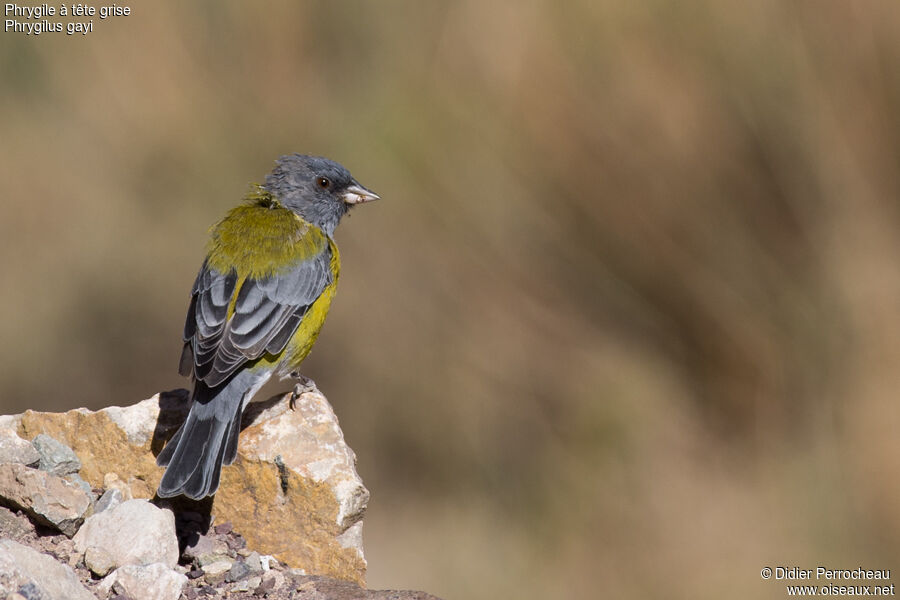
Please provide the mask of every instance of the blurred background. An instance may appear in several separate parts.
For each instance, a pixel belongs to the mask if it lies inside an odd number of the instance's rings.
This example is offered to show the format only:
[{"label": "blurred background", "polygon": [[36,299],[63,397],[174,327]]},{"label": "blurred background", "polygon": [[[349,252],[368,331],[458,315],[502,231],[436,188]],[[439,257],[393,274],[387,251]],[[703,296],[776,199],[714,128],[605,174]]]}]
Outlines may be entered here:
[{"label": "blurred background", "polygon": [[0,413],[125,405],[186,384],[176,369],[189,290],[202,259],[206,230],[287,152],[317,153],[340,161],[384,200],[356,210],[337,232],[344,265],[340,288],[323,334],[304,368],[333,403],[372,497],[364,529],[371,587],[420,588],[450,600],[501,598],[784,598],[784,584],[759,578],[762,566],[900,568],[900,335],[900,6],[896,2],[652,1],[267,2],[171,1],[132,4],[132,16],[95,20],[92,34],[0,34],[0,341]]}]

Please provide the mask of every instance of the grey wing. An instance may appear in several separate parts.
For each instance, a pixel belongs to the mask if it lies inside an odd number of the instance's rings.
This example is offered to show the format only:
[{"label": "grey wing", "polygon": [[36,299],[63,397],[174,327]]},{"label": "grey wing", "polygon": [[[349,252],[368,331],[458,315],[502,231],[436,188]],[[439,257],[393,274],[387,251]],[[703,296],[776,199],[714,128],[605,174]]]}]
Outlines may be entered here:
[{"label": "grey wing", "polygon": [[[184,331],[185,344],[179,371],[184,375],[192,374],[211,388],[221,384],[246,363],[260,357],[265,353],[276,354],[282,350],[296,330],[309,307],[334,279],[330,270],[331,252],[327,245],[325,251],[296,265],[288,271],[269,277],[255,279],[249,277],[238,286],[238,277],[233,269],[225,275],[212,268],[205,262],[194,285]],[[227,311],[234,298],[234,308],[230,318]]]}]

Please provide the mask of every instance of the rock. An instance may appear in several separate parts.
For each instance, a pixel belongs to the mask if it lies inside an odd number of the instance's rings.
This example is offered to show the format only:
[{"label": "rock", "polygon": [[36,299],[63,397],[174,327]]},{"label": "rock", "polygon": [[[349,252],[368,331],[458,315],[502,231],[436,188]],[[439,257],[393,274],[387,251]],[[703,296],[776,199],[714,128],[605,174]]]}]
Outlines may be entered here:
[{"label": "rock", "polygon": [[251,578],[240,581],[234,584],[230,589],[231,593],[242,592],[247,592],[254,589],[258,588],[261,583],[261,577],[257,576]]},{"label": "rock", "polygon": [[104,577],[116,567],[116,560],[111,554],[101,547],[97,546],[89,546],[84,553],[84,562],[86,567],[94,574],[100,577]]},{"label": "rock", "polygon": [[80,461],[72,449],[47,434],[38,434],[31,442],[40,455],[39,469],[55,475],[62,476],[78,472],[81,468]]},{"label": "rock", "polygon": [[160,563],[173,567],[177,564],[179,553],[173,514],[168,510],[161,509],[144,500],[135,499],[124,502],[113,508],[93,515],[87,519],[73,539],[77,551],[85,553],[92,548],[102,549],[111,557],[114,567]]},{"label": "rock", "polygon": [[91,505],[90,499],[86,493],[75,484],[55,475],[19,464],[0,464],[0,498],[6,504],[25,511],[37,522],[57,529],[69,537],[74,535]]},{"label": "rock", "polygon": [[131,486],[120,479],[116,473],[106,473],[103,477],[103,489],[118,491],[121,495],[123,501],[134,499],[134,496],[131,490]]},{"label": "rock", "polygon": [[[51,557],[11,540],[3,539],[0,543],[0,595],[4,596],[17,592],[27,598],[39,598],[43,600],[96,600],[93,594],[84,587],[72,569],[58,562]],[[21,593],[24,587],[26,594]]]},{"label": "rock", "polygon": [[219,583],[225,580],[233,565],[232,561],[227,559],[223,559],[216,562],[203,566],[204,578],[208,583],[213,584]]},{"label": "rock", "polygon": [[274,556],[292,566],[338,578],[363,583],[365,564],[361,543],[347,543],[341,536],[361,521],[369,496],[355,469],[355,456],[344,440],[333,411],[323,395],[315,391],[302,394],[295,403],[295,411],[288,408],[288,395],[276,402],[250,406],[244,420],[253,422],[241,434],[239,452],[243,460],[231,470],[223,470],[222,483],[213,509],[229,506],[228,514],[216,513],[244,535],[250,547]]},{"label": "rock", "polygon": [[286,580],[283,574],[277,571],[269,571],[263,576],[259,589],[263,591],[269,591],[277,589],[283,586]]},{"label": "rock", "polygon": [[198,557],[197,564],[204,568],[208,565],[224,561],[232,562],[232,559],[228,556],[227,552],[222,553],[215,552],[207,554],[204,554]]},{"label": "rock", "polygon": [[240,581],[247,578],[252,573],[248,565],[242,561],[236,561],[234,563],[226,576],[226,581],[230,583]]},{"label": "rock", "polygon": [[146,565],[128,565],[118,568],[100,582],[98,588],[104,598],[112,590],[136,599],[145,600],[178,600],[182,593],[182,589],[187,581],[187,577],[174,571],[167,564],[157,563]]},{"label": "rock", "polygon": [[35,467],[39,464],[41,456],[32,444],[18,436],[15,432],[7,429],[2,429],[0,432],[0,463],[13,463],[22,464],[31,467]]},{"label": "rock", "polygon": [[264,572],[264,569],[262,563],[261,558],[258,552],[252,551],[245,559],[245,563],[249,570],[251,574],[260,574]]},{"label": "rock", "polygon": [[118,489],[107,489],[96,503],[94,510],[96,514],[113,508],[121,504],[124,500],[122,492]]},{"label": "rock", "polygon": [[197,559],[200,565],[211,563],[228,554],[228,547],[224,542],[211,536],[203,535],[198,535],[190,539],[185,544],[185,549],[182,555],[187,559]]},{"label": "rock", "polygon": [[67,481],[76,485],[85,492],[93,505],[96,501],[96,496],[93,491],[91,486],[82,478],[77,473],[73,473],[64,476],[63,478]]},{"label": "rock", "polygon": [[215,533],[220,535],[225,534],[231,533],[233,530],[233,525],[229,522],[225,522],[225,523],[217,525],[214,528]]},{"label": "rock", "polygon": [[72,540],[64,536],[56,535],[58,536],[40,536],[39,540],[46,542],[35,548],[51,555],[61,562],[65,562],[71,567],[75,567],[83,556],[76,551]]},{"label": "rock", "polygon": [[8,538],[17,539],[35,532],[34,527],[28,519],[22,515],[18,515],[3,507],[0,507],[0,538]]},{"label": "rock", "polygon": [[226,543],[229,549],[236,552],[246,548],[246,541],[243,536],[237,535],[233,535],[235,536],[230,536],[226,539]]},{"label": "rock", "polygon": [[[218,523],[230,522],[251,548],[309,572],[363,583],[366,569],[361,536],[362,518],[369,495],[355,469],[355,456],[345,442],[335,416],[325,397],[316,390],[300,395],[293,411],[288,408],[288,396],[250,405],[242,421],[249,425],[240,433],[238,458],[233,465],[223,467],[219,490],[213,500],[211,509]],[[155,456],[184,419],[190,402],[187,391],[163,394],[129,407],[112,407],[93,412],[82,408],[63,413],[42,413],[31,411],[4,420],[27,440],[44,433],[70,446],[82,461],[81,476],[94,487],[110,489],[113,475],[127,499],[126,491],[136,498],[152,498],[164,469],[155,465]]]}]

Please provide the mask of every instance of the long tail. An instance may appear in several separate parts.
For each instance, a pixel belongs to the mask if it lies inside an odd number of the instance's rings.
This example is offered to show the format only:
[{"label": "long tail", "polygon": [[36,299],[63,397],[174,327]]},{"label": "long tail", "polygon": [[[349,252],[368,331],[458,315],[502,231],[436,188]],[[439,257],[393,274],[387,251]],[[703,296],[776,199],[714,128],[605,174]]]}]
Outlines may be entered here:
[{"label": "long tail", "polygon": [[157,491],[159,497],[173,497],[181,494],[196,500],[214,494],[218,487],[222,464],[232,464],[236,457],[242,410],[245,403],[267,376],[243,370],[217,388],[210,388],[200,380],[195,382],[191,407],[185,422],[173,436],[157,458],[158,465],[167,467]]}]

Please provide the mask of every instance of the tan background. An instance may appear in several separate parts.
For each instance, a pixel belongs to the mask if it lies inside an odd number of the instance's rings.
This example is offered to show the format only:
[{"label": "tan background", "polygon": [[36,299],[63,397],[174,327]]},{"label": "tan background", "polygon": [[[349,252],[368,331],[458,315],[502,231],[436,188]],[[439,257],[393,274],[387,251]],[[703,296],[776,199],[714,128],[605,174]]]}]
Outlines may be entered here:
[{"label": "tan background", "polygon": [[783,584],[759,578],[762,566],[900,568],[900,334],[900,4],[893,2],[549,2],[245,2],[133,2],[133,16],[95,22],[90,36],[0,34],[0,343],[0,411],[128,404],[186,383],[175,373],[187,295],[202,257],[205,230],[286,152],[316,153],[338,159],[385,200],[359,209],[337,231],[345,268],[332,314],[305,368],[333,403],[372,495],[365,531],[372,587],[420,587],[450,600],[500,598],[784,598]]}]

